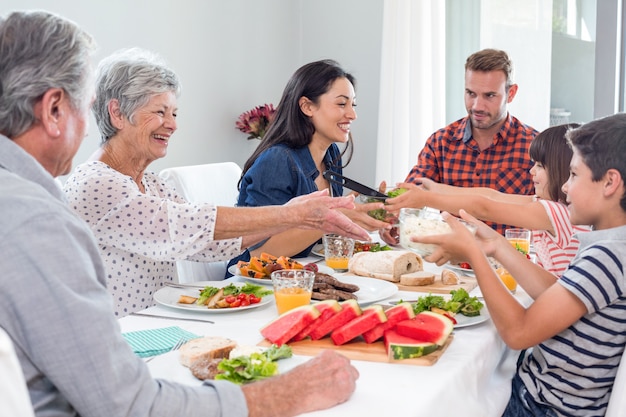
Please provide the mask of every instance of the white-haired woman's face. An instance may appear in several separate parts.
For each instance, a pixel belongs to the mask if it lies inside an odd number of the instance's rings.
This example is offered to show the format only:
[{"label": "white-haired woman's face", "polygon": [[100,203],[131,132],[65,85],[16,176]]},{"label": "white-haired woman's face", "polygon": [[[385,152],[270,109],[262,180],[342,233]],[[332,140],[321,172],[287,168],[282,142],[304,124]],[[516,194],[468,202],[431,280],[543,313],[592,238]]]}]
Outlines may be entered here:
[{"label": "white-haired woman's face", "polygon": [[127,155],[131,158],[145,159],[152,161],[166,156],[169,140],[173,134],[177,129],[177,100],[175,92],[167,92],[152,96],[146,105],[136,110],[132,117],[132,123],[124,123],[124,127],[117,133],[127,138],[127,144],[135,151],[136,155]]}]

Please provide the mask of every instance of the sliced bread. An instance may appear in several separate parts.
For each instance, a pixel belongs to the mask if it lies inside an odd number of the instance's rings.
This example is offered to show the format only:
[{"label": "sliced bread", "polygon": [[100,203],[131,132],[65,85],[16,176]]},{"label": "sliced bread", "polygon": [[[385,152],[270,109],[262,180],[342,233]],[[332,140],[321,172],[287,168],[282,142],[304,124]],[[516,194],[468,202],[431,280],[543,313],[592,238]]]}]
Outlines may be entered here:
[{"label": "sliced bread", "polygon": [[416,271],[416,272],[400,275],[400,284],[408,286],[419,286],[430,285],[435,282],[435,276],[433,273],[425,271]]},{"label": "sliced bread", "polygon": [[192,340],[180,347],[180,363],[186,367],[190,367],[192,363],[198,360],[203,359],[228,358],[230,353],[238,344],[234,341],[223,337],[208,336]]}]

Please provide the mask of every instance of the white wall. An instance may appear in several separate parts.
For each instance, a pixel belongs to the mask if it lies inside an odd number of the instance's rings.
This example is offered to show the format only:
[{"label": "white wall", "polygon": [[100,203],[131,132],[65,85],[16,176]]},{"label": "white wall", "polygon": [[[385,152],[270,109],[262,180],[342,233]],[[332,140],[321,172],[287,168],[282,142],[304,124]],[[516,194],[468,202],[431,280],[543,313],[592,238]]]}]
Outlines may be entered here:
[{"label": "white wall", "polygon": [[[12,10],[43,9],[60,14],[75,21],[95,37],[99,46],[97,60],[120,48],[138,46],[160,53],[179,76],[183,86],[179,106],[179,128],[171,142],[167,157],[154,162],[149,169],[158,171],[166,167],[231,160],[243,165],[258,141],[248,141],[244,134],[235,129],[235,121],[239,114],[257,105],[269,102],[276,104],[288,79],[297,68],[307,62],[321,58],[334,58],[355,75],[358,81],[359,119],[352,131],[358,143],[353,165],[363,167],[365,174],[375,155],[374,145],[377,120],[378,80],[382,15],[382,0],[320,0],[313,2],[302,0],[139,0],[95,0],[91,1],[73,0],[1,0],[0,14],[4,16]],[[82,162],[99,146],[99,136],[93,118],[89,134],[74,160],[74,164]],[[354,172],[355,177],[368,179]]]}]

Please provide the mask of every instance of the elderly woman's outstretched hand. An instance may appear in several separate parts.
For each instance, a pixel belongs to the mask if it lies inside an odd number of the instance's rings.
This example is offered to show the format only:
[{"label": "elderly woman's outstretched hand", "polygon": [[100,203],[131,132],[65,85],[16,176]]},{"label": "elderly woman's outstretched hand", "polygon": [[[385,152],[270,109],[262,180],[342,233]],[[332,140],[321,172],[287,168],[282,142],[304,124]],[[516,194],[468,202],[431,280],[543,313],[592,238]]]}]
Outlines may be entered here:
[{"label": "elderly woman's outstretched hand", "polygon": [[364,229],[353,222],[346,216],[336,209],[343,208],[354,209],[355,207],[353,194],[342,197],[330,197],[327,189],[294,198],[284,205],[296,210],[296,217],[301,220],[300,228],[305,229],[316,229],[321,230],[327,233],[334,233],[360,240],[368,241],[371,240],[369,233]]}]

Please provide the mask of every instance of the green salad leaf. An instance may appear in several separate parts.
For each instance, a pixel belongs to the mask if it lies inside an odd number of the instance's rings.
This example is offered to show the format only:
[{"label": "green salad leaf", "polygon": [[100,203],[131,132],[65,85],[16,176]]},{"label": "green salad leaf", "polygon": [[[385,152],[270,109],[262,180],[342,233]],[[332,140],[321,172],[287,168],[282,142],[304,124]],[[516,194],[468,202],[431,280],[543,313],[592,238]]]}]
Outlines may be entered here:
[{"label": "green salad leaf", "polygon": [[428,294],[430,295],[419,297],[415,302],[411,304],[415,314],[425,311],[430,311],[433,307],[442,309],[454,313],[459,313],[466,316],[471,317],[480,315],[480,311],[484,304],[475,297],[470,297],[467,291],[462,288],[450,291],[451,297],[447,302],[443,296]]},{"label": "green salad leaf", "polygon": [[[374,210],[368,211],[368,215],[378,220],[384,221],[388,221],[389,215],[385,209],[378,209]],[[392,198],[400,195],[407,191],[407,189],[401,188],[391,190],[386,193],[388,197]],[[373,202],[378,202],[381,200],[375,199],[368,199],[367,201],[368,203]]]},{"label": "green salad leaf", "polygon": [[278,374],[278,367],[277,360],[292,357],[292,349],[287,345],[278,346],[273,345],[262,353],[253,353],[248,356],[240,356],[235,358],[222,360],[218,365],[218,370],[222,371],[214,379],[227,380],[237,384],[244,384],[267,378]]}]

